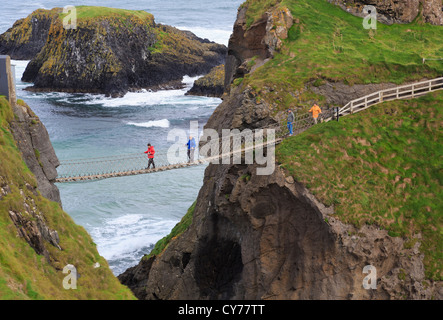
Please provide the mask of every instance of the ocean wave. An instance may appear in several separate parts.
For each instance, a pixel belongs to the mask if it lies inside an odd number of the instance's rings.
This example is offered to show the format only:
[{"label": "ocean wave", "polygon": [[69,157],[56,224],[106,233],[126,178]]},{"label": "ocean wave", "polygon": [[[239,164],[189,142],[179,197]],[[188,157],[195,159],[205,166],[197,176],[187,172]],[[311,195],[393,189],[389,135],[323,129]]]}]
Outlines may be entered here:
[{"label": "ocean wave", "polygon": [[131,125],[135,126],[148,128],[152,127],[156,127],[167,128],[170,126],[170,123],[168,119],[162,119],[160,120],[155,120],[139,123],[131,122],[127,122],[127,125]]},{"label": "ocean wave", "polygon": [[139,91],[126,93],[123,97],[117,98],[105,97],[105,95],[95,95],[90,97],[90,100],[85,102],[85,104],[97,105],[101,105],[104,107],[138,106],[165,105],[175,104],[185,97],[185,93],[191,88],[195,80],[202,76],[193,77],[185,76],[182,81],[184,83],[185,87],[181,89],[165,90],[151,91],[143,89]]},{"label": "ocean wave", "polygon": [[177,222],[169,219],[151,219],[139,214],[128,214],[112,219],[105,219],[103,226],[92,228],[91,234],[96,242],[100,253],[108,260],[131,258],[140,259],[140,257],[131,257],[138,251],[143,248],[154,244],[172,229]]},{"label": "ocean wave", "polygon": [[129,92],[120,98],[105,97],[104,95],[97,95],[89,96],[89,100],[84,102],[84,104],[95,105],[100,105],[104,107],[116,108],[117,107],[141,107],[150,106],[193,105],[213,107],[218,105],[222,99],[209,97],[189,96],[184,95],[191,88],[195,80],[201,76],[196,77],[184,77],[183,81],[185,84],[185,88],[179,89],[169,90],[149,91],[144,89],[136,92]]},{"label": "ocean wave", "polygon": [[193,33],[197,36],[201,38],[210,40],[220,44],[228,45],[229,40],[231,33],[231,31],[226,30],[209,28],[201,27],[176,26],[177,29],[190,31]]}]

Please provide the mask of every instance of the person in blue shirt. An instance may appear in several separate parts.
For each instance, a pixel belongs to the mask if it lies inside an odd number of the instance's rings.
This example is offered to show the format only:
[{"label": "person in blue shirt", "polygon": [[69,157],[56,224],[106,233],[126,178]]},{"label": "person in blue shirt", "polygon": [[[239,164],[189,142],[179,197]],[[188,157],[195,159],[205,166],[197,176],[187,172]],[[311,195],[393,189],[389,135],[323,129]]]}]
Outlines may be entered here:
[{"label": "person in blue shirt", "polygon": [[292,136],[293,134],[293,123],[295,119],[295,117],[291,109],[288,109],[287,125],[289,133],[289,136]]},{"label": "person in blue shirt", "polygon": [[189,139],[186,145],[187,145],[187,150],[188,162],[193,162],[194,160],[194,155],[196,144],[195,139],[191,136],[189,136]]}]

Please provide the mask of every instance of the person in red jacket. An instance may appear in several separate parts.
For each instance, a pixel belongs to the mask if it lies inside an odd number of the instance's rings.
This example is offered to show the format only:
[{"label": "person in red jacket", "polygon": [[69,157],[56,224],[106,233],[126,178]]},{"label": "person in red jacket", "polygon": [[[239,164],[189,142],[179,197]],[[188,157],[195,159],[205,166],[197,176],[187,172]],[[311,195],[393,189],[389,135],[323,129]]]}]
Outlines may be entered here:
[{"label": "person in red jacket", "polygon": [[154,160],[154,156],[155,152],[154,147],[149,143],[146,145],[148,146],[148,150],[143,153],[146,153],[148,156],[148,167],[145,169],[149,169],[151,164],[153,165],[153,168],[155,168]]}]

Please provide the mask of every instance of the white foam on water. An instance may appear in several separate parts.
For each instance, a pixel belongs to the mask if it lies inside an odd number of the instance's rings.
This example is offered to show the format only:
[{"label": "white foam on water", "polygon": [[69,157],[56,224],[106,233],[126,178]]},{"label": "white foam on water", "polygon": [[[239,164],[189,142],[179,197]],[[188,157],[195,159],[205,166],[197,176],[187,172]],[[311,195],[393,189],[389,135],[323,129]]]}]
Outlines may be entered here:
[{"label": "white foam on water", "polygon": [[131,122],[127,122],[127,125],[131,125],[139,127],[144,127],[148,128],[153,127],[168,128],[170,125],[170,123],[168,119],[163,119],[159,120],[155,120],[144,122],[139,123]]},{"label": "white foam on water", "polygon": [[195,80],[201,76],[193,77],[185,76],[182,81],[185,85],[185,87],[181,89],[167,90],[149,91],[144,89],[136,92],[129,92],[120,98],[105,97],[104,95],[97,95],[91,96],[91,100],[84,103],[86,104],[96,105],[97,104],[106,107],[136,106],[165,105],[176,104],[185,97],[185,93],[191,88]]},{"label": "white foam on water", "polygon": [[27,66],[30,61],[22,60],[12,60],[11,58],[11,65],[15,65],[15,72],[16,88],[19,89],[23,89],[27,87],[33,85],[30,83],[26,83],[21,81],[22,76]]},{"label": "white foam on water", "polygon": [[14,65],[15,65],[16,71],[16,75],[20,76],[20,79],[22,75],[27,66],[30,61],[31,60],[15,60],[11,59],[11,64]]},{"label": "white foam on water", "polygon": [[[194,81],[202,76],[190,77],[185,75],[182,81],[185,86],[181,89],[167,90],[149,91],[144,89],[137,92],[129,92],[120,98],[115,98],[107,97],[103,94],[82,94],[59,92],[45,92],[27,93],[27,95],[35,99],[44,99],[48,98],[55,99],[60,102],[71,103],[78,103],[80,99],[84,105],[97,105],[114,108],[119,107],[138,106],[171,105],[185,105],[194,104],[189,110],[195,110],[200,107],[215,107],[222,101],[218,98],[213,98],[194,96],[185,96],[186,92],[193,86]],[[21,78],[29,61],[16,60],[11,60],[11,63],[15,65],[16,83],[17,89],[23,89],[33,84],[22,82]],[[151,126],[149,123],[147,126]]]},{"label": "white foam on water", "polygon": [[181,89],[150,91],[144,89],[136,92],[129,92],[120,98],[105,97],[104,95],[90,95],[89,100],[84,102],[85,104],[94,105],[100,105],[104,107],[109,107],[114,108],[132,106],[138,107],[151,106],[159,106],[166,105],[164,106],[177,105],[187,105],[191,104],[204,107],[216,107],[221,101],[221,99],[195,96],[185,96],[186,92],[191,88],[195,80],[202,76],[193,77],[185,76],[183,80],[185,87]]},{"label": "white foam on water", "polygon": [[90,232],[95,242],[101,255],[109,261],[120,259],[133,259],[137,261],[140,259],[138,251],[149,246],[154,244],[159,240],[173,228],[177,222],[172,220],[164,219],[158,219],[148,218],[141,214],[127,214],[115,218],[105,219],[101,226],[93,227]]},{"label": "white foam on water", "polygon": [[224,30],[220,29],[207,28],[203,27],[196,27],[178,26],[174,26],[177,28],[181,30],[186,30],[190,31],[200,38],[207,39],[211,41],[213,41],[220,44],[228,45],[229,40],[231,33],[231,31]]}]

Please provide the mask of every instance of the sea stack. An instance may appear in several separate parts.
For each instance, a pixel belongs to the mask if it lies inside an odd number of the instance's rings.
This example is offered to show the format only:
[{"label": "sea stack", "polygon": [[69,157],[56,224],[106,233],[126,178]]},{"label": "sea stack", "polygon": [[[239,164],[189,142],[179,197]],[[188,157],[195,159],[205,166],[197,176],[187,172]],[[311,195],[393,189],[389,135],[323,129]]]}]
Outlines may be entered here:
[{"label": "sea stack", "polygon": [[[76,28],[66,24],[66,15],[60,7],[50,10],[38,10],[25,19],[16,22],[13,27],[0,36],[0,52],[7,54],[14,53],[13,58],[32,58],[23,75],[23,81],[35,83],[29,90],[40,91],[52,91],[102,93],[113,96],[120,96],[131,90],[146,89],[175,88],[182,85],[181,81],[184,75],[194,76],[208,73],[214,67],[224,62],[227,51],[225,46],[198,37],[187,31],[182,31],[173,27],[155,23],[153,15],[144,11],[137,11],[99,7],[78,6],[76,10]],[[39,38],[34,33],[40,33]]]}]

